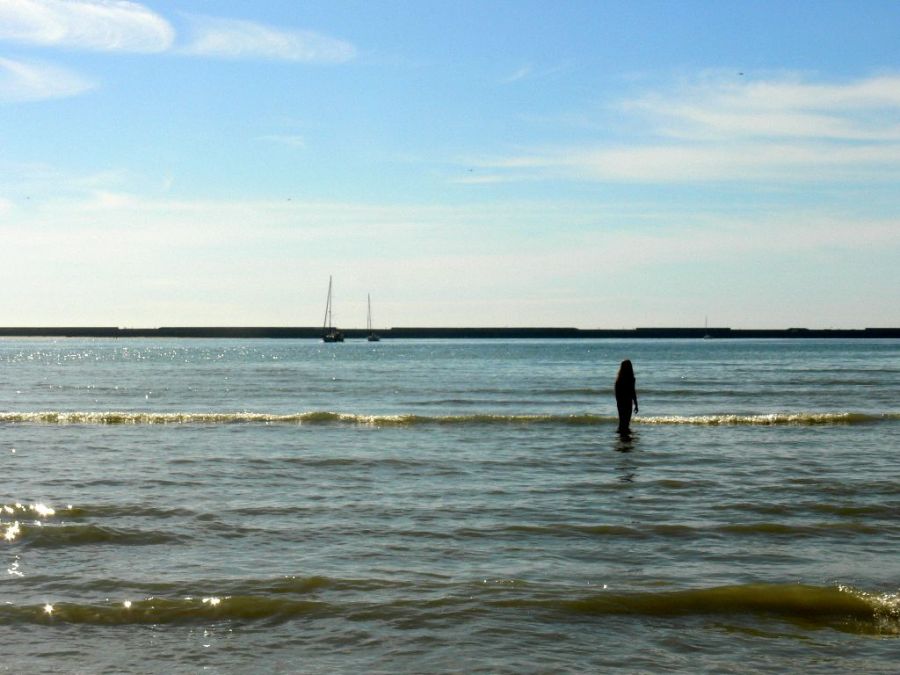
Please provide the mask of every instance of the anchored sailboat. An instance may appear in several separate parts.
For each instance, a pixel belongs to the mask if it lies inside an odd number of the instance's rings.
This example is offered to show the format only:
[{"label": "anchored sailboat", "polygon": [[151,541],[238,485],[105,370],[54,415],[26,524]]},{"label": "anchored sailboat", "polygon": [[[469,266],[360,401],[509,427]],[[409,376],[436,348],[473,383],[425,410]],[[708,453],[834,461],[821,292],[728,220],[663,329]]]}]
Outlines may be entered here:
[{"label": "anchored sailboat", "polygon": [[329,282],[328,291],[325,314],[323,325],[323,330],[322,341],[328,343],[344,341],[344,336],[342,332],[334,327],[332,323],[332,277],[329,275]]},{"label": "anchored sailboat", "polygon": [[368,306],[367,321],[367,329],[368,333],[367,340],[370,342],[375,342],[380,341],[380,337],[373,330],[372,325],[371,304],[371,300],[370,295],[367,295]]}]

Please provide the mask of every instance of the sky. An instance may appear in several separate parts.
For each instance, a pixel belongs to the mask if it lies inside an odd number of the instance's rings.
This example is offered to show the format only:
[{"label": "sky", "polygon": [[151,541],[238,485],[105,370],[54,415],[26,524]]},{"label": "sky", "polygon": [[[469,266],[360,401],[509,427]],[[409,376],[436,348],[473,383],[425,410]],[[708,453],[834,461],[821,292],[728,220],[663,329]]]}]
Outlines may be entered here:
[{"label": "sky", "polygon": [[686,326],[849,328],[900,326],[900,3],[887,0],[836,1],[466,0],[254,0],[0,0],[0,326],[313,326],[322,324],[329,276],[334,278],[334,323],[343,328],[365,327],[368,294],[376,326],[571,326],[583,328]]}]

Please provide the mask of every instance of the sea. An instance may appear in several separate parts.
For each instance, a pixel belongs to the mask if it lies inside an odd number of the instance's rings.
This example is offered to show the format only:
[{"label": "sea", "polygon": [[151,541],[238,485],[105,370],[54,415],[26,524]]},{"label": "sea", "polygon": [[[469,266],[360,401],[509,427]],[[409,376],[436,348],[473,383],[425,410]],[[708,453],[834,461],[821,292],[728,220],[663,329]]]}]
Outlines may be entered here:
[{"label": "sea", "polygon": [[[286,339],[15,339],[0,342],[0,673],[835,673],[896,673],[900,662],[900,340],[859,339],[705,340],[349,340],[342,344]],[[618,434],[613,384],[620,361],[633,361],[640,407],[628,436]]]}]

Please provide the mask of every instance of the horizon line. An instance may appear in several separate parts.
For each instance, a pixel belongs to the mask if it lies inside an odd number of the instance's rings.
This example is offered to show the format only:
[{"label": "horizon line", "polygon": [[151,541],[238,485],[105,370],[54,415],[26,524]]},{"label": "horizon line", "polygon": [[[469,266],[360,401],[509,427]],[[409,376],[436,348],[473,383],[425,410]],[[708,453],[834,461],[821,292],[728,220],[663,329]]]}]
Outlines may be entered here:
[{"label": "horizon line", "polygon": [[[386,338],[629,338],[732,338],[863,337],[900,338],[900,327],[832,328],[811,328],[801,327],[779,328],[683,327],[588,328],[551,326],[408,326],[386,328],[341,328],[347,337],[365,337],[373,331]],[[98,326],[0,326],[0,337],[165,337],[246,338],[261,337],[284,338],[320,338],[324,332],[321,326],[170,326],[148,327]]]}]

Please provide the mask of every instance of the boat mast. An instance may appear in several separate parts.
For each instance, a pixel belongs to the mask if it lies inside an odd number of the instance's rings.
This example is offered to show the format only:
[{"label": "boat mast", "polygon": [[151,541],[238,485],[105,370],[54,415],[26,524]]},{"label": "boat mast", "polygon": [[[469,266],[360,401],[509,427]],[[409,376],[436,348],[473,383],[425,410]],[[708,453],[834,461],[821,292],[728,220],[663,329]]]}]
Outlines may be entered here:
[{"label": "boat mast", "polygon": [[371,303],[370,294],[367,294],[368,307],[367,318],[367,329],[371,334],[372,328],[371,307]]},{"label": "boat mast", "polygon": [[331,328],[331,316],[332,286],[332,278],[333,277],[329,276],[329,282],[326,306],[325,315],[323,322],[323,332]]}]

